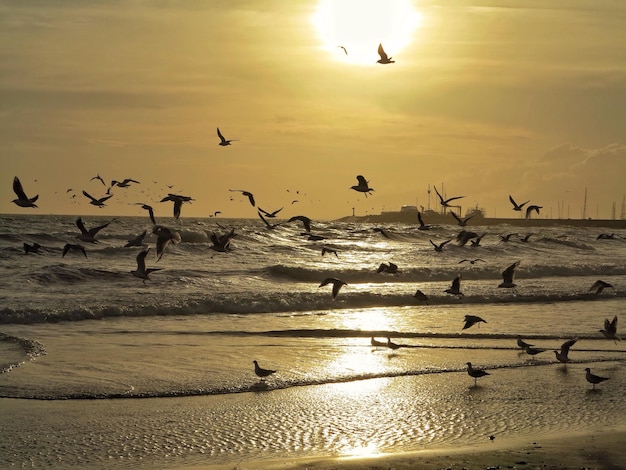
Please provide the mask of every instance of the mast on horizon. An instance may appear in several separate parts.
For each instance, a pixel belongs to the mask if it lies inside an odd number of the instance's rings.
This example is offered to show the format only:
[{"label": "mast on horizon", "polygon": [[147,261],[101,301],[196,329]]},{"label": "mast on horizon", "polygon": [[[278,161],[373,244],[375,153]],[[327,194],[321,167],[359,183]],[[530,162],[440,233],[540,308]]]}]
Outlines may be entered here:
[{"label": "mast on horizon", "polygon": [[583,207],[582,218],[585,219],[587,218],[587,187],[585,187],[584,198],[584,203]]}]

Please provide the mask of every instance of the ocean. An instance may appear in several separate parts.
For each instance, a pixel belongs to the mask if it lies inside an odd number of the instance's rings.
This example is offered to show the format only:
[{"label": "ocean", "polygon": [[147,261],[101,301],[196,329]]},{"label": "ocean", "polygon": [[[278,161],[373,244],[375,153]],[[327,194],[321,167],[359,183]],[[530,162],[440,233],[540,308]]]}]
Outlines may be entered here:
[{"label": "ocean", "polygon": [[[484,236],[478,246],[456,242],[461,226],[443,225],[420,231],[415,224],[371,224],[312,220],[310,234],[301,223],[274,219],[272,230],[259,219],[185,218],[163,224],[180,234],[181,243],[168,245],[158,261],[151,221],[146,217],[82,217],[86,229],[110,223],[96,234],[97,243],[80,242],[75,216],[2,215],[0,225],[0,467],[164,468],[196,464],[229,465],[259,459],[365,455],[487,443],[490,438],[505,439],[619,427],[626,421],[626,342],[607,339],[600,333],[606,319],[618,318],[618,336],[626,303],[626,231],[618,231],[615,239],[597,239],[602,230],[595,227],[470,226],[463,229]],[[143,248],[124,245],[146,229],[147,268],[161,268],[144,281],[131,273]],[[226,253],[211,249],[211,235],[231,232],[235,234]],[[566,365],[557,362],[554,351],[569,338],[577,338]],[[500,288],[503,270],[517,261],[515,288]],[[329,277],[346,281],[335,299],[322,281]],[[517,346],[517,336],[545,351],[531,356]],[[610,379],[594,387],[585,380],[585,368]],[[490,373],[475,382],[467,373],[467,362]],[[277,372],[262,380],[255,375],[252,361]],[[465,315],[478,315],[486,321],[463,330]],[[589,288],[600,279],[613,285],[597,294]],[[461,296],[445,293],[459,274]],[[83,245],[87,256],[78,251],[62,252],[67,243]],[[387,338],[402,347],[371,346],[371,337],[386,344]],[[42,245],[38,253],[25,254],[23,243]],[[382,263],[398,265],[397,273],[378,272]],[[452,240],[438,253],[431,244]],[[428,300],[413,297],[419,288]],[[507,243],[500,237],[514,232]]]}]

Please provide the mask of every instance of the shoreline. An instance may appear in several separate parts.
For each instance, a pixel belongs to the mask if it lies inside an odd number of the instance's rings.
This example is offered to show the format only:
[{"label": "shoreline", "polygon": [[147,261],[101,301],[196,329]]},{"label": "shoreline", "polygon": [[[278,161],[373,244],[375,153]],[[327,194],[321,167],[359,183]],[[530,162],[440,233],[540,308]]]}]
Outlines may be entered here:
[{"label": "shoreline", "polygon": [[549,470],[553,469],[566,470],[594,469],[599,470],[626,470],[626,459],[622,450],[626,442],[626,425],[615,429],[562,435],[558,437],[542,436],[532,441],[525,437],[499,442],[497,438],[487,443],[474,446],[448,447],[399,453],[364,456],[328,457],[315,457],[309,458],[243,461],[225,465],[194,465],[174,467],[175,470],[332,470],[423,470],[444,469],[459,470],[515,468]]}]

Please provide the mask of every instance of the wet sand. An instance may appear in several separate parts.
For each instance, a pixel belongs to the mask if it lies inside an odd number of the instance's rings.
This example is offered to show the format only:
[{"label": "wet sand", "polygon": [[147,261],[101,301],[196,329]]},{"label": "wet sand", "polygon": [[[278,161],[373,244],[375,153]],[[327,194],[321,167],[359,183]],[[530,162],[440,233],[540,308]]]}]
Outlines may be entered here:
[{"label": "wet sand", "polygon": [[496,439],[484,445],[469,447],[451,447],[425,451],[354,458],[322,459],[304,459],[294,460],[241,462],[233,465],[180,467],[180,470],[224,470],[228,469],[247,470],[276,470],[281,469],[300,470],[417,470],[451,469],[456,470],[469,469],[536,469],[549,470],[553,469],[568,470],[593,469],[602,470],[619,470],[626,469],[626,456],[623,451],[626,440],[626,427],[585,434],[575,434],[544,438],[529,443],[526,439],[510,440],[505,443],[498,443]]}]

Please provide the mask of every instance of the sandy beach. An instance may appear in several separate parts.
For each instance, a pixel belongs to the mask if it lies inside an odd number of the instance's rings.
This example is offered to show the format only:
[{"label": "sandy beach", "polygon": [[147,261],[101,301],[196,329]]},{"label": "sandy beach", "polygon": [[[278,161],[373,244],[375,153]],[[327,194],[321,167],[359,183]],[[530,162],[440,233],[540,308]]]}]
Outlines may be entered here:
[{"label": "sandy beach", "polygon": [[242,462],[236,465],[180,467],[180,470],[223,470],[230,469],[245,470],[277,470],[281,469],[300,470],[420,470],[446,469],[458,470],[465,469],[553,469],[570,470],[579,469],[618,470],[626,468],[626,458],[622,447],[626,442],[626,427],[603,432],[565,435],[554,437],[549,437],[530,442],[525,439],[500,442],[496,439],[481,446],[447,448],[398,454],[351,458],[323,459],[303,459],[295,460]]}]

